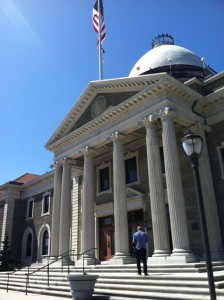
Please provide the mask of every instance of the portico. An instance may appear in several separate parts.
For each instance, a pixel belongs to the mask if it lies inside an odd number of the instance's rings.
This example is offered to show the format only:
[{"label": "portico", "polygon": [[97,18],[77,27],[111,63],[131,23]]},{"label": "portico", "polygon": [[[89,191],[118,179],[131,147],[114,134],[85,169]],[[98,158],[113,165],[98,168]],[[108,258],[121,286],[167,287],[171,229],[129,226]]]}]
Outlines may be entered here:
[{"label": "portico", "polygon": [[[127,203],[126,191],[129,186],[143,195],[138,207],[148,214],[151,225],[149,229],[152,251],[150,261],[167,261],[190,262],[196,261],[197,257],[192,250],[189,234],[189,225],[187,217],[187,202],[182,184],[177,135],[186,130],[194,124],[203,124],[203,119],[192,113],[191,106],[195,99],[200,100],[202,96],[182,84],[167,74],[157,74],[131,78],[91,82],[60,126],[53,135],[46,145],[47,149],[54,152],[55,156],[54,160],[57,166],[55,173],[55,195],[53,219],[52,224],[57,224],[52,234],[55,238],[51,246],[51,256],[57,256],[71,248],[73,236],[69,232],[82,232],[76,251],[84,252],[92,248],[96,248],[99,257],[99,234],[96,216],[95,212],[105,205],[111,206],[111,212],[114,218],[113,226],[115,254],[109,261],[113,263],[128,263],[131,259],[129,246],[128,217],[128,206],[130,211],[136,209]],[[79,182],[81,182],[77,191],[80,205],[78,215],[79,221],[73,224],[71,217],[72,202],[71,195],[74,195],[71,190],[72,173],[76,166],[69,167],[68,163],[61,164],[65,161],[75,161],[81,172]],[[128,184],[126,179],[127,167],[125,158],[127,153],[137,153],[136,180]],[[97,176],[97,167],[104,162],[109,166],[108,170],[109,190],[100,191]],[[215,221],[216,242],[212,246],[217,257],[222,257],[221,238],[219,225]],[[160,151],[161,146],[164,154],[165,174],[162,175]],[[87,259],[90,264],[96,252],[92,251]],[[207,213],[210,220],[215,219],[213,214],[208,208]],[[210,205],[215,205],[214,199],[210,198]],[[214,235],[211,231],[211,241]],[[206,178],[211,183],[212,179]],[[170,233],[172,237],[172,243],[170,239]]]}]

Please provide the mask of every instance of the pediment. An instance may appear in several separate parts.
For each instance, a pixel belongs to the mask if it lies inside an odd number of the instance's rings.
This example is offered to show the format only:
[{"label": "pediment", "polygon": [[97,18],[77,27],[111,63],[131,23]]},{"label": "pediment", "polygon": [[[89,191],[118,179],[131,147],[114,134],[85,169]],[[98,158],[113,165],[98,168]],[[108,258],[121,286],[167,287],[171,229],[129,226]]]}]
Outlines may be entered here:
[{"label": "pediment", "polygon": [[92,100],[83,112],[77,119],[73,126],[68,133],[68,134],[73,131],[81,127],[95,119],[104,113],[112,109],[124,101],[135,95],[135,94],[140,91],[123,91],[125,92],[120,91],[120,92],[103,93],[98,93]]},{"label": "pediment", "polygon": [[[50,150],[49,146],[64,137],[77,128],[86,122],[87,123],[93,119],[91,112],[91,106],[96,98],[104,96],[106,99],[106,110],[110,110],[114,106],[118,105],[119,101],[121,102],[125,100],[129,96],[140,91],[145,89],[149,85],[153,84],[162,78],[165,74],[156,74],[154,75],[149,75],[133,78],[123,78],[108,80],[96,81],[90,82],[84,91],[81,95],[77,100],[72,108],[65,118],[50,138],[46,144],[45,147]],[[111,95],[111,100],[109,96],[109,95]]]},{"label": "pediment", "polygon": [[133,78],[124,78],[91,82],[89,84],[83,93],[76,102],[73,107],[60,125],[48,141],[45,146],[48,150],[53,151],[57,148],[74,139],[79,138],[84,134],[86,134],[100,127],[109,122],[113,122],[114,118],[118,118],[129,110],[132,110],[134,106],[139,105],[149,97],[153,98],[160,93],[167,90],[176,92],[181,99],[194,99],[188,94],[195,93],[190,88],[186,87],[168,74],[164,73],[148,75],[146,75]]},{"label": "pediment", "polygon": [[143,198],[143,194],[140,192],[132,188],[128,187],[126,189],[126,194],[127,200],[132,199],[141,199]]}]

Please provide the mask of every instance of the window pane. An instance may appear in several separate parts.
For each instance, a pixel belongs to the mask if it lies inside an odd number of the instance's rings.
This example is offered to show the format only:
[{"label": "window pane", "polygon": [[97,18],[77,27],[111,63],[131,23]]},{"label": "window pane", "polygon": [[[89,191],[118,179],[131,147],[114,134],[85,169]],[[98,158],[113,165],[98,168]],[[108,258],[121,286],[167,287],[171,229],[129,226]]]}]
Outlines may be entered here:
[{"label": "window pane", "polygon": [[48,249],[49,235],[47,230],[46,230],[43,235],[43,240],[42,251],[42,255],[47,255],[48,253]]},{"label": "window pane", "polygon": [[26,256],[31,256],[32,248],[32,237],[31,233],[29,233],[27,239],[26,252]]},{"label": "window pane", "polygon": [[105,167],[107,168],[100,169],[99,172],[99,181],[100,181],[99,183],[100,187],[99,185],[99,190],[100,192],[105,191],[110,189],[109,176],[109,167]]},{"label": "window pane", "polygon": [[29,201],[28,204],[28,216],[29,218],[33,217],[33,201]]},{"label": "window pane", "polygon": [[135,157],[125,160],[126,178],[126,183],[131,183],[137,181],[137,168],[136,157]]},{"label": "window pane", "polygon": [[50,198],[48,194],[47,196],[44,197],[44,202],[43,213],[48,213],[49,211],[49,202]]}]

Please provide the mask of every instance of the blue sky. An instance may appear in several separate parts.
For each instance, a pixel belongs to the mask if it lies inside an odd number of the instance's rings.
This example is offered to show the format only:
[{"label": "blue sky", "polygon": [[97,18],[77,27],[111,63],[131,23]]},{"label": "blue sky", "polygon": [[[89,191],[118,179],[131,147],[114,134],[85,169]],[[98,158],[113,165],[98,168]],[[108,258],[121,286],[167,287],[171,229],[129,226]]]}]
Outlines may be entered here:
[{"label": "blue sky", "polygon": [[[95,0],[0,0],[0,128],[1,136],[0,159],[0,184],[13,180],[27,172],[41,175],[50,170],[50,165],[53,161],[53,154],[47,151],[44,146],[90,81],[98,80],[98,55],[96,45],[97,36],[93,29],[91,20],[92,10]],[[107,79],[127,76],[137,60],[144,54],[151,49],[151,39],[160,33],[168,33],[174,36],[175,44],[184,47],[205,58],[207,63],[218,72],[224,71],[224,44],[223,40],[224,32],[223,18],[224,10],[224,0],[218,0],[112,0],[103,0],[106,29],[106,39],[104,43],[105,54],[103,60],[103,78]]]}]

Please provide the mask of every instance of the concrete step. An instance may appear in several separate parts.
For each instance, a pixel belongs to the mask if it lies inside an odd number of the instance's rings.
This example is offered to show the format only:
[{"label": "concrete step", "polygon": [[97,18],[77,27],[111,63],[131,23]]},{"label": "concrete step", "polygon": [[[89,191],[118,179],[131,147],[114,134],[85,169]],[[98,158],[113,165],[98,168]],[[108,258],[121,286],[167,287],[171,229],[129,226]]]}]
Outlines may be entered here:
[{"label": "concrete step", "polygon": [[[103,294],[99,289],[95,288],[94,294],[97,295],[106,295],[126,297],[130,297],[130,300],[133,297],[140,299],[162,299],[166,300],[170,299],[175,300],[210,300],[210,296],[208,295],[195,295],[193,291],[187,293],[187,294],[178,293],[172,294],[174,293],[161,293],[161,292],[157,290],[156,292],[150,292],[139,291],[136,294],[131,291],[110,290],[104,289]],[[217,295],[217,300],[224,300],[223,295]]]},{"label": "concrete step", "polygon": [[[84,269],[89,273],[99,275],[95,288],[95,293],[101,295],[112,295],[120,297],[124,296],[133,297],[140,299],[159,299],[206,300],[210,299],[209,294],[207,278],[207,273],[198,271],[205,267],[205,263],[199,263],[195,264],[149,266],[149,276],[145,277],[136,275],[136,265],[115,266],[105,265],[95,266],[90,266]],[[30,275],[28,292],[42,294],[66,297],[72,298],[67,278],[67,274],[61,272],[61,268],[50,268],[50,274],[49,287],[47,284],[47,269],[43,269]],[[14,273],[9,276],[9,289],[19,291],[25,292],[27,268]],[[224,271],[222,271],[223,264],[217,263],[213,265],[215,284],[217,293],[217,300],[224,300]],[[0,275],[0,288],[7,289],[8,274],[2,272]],[[71,273],[82,274],[82,268],[71,267]],[[35,266],[29,269],[29,273],[37,269]],[[214,270],[217,267],[217,271]]]}]

